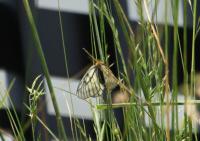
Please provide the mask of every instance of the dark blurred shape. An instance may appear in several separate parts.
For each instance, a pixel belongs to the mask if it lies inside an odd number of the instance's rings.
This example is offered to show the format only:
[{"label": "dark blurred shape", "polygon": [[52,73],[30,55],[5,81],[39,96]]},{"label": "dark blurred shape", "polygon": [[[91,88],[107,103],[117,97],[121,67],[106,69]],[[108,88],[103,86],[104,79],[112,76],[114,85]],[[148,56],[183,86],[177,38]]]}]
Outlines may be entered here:
[{"label": "dark blurred shape", "polygon": [[[24,81],[24,69],[23,58],[21,42],[21,36],[18,11],[18,0],[0,0],[0,53],[0,69],[3,69],[6,73],[6,77],[7,79],[5,83],[6,83],[8,87],[9,85],[14,78],[15,78],[15,82],[9,94],[15,107],[16,113],[18,115],[19,119],[22,117],[20,112],[24,109],[21,108],[25,106],[23,105],[24,89],[25,88]],[[7,115],[6,111],[7,110],[2,108],[0,111],[0,128],[5,131],[5,130],[8,131],[12,132],[12,130],[9,119]],[[13,109],[10,109],[12,114],[14,115]],[[30,137],[26,138],[31,140],[31,135],[27,135]],[[15,118],[12,120],[16,120]]]},{"label": "dark blurred shape", "polygon": [[[1,48],[0,55],[0,68],[3,68],[9,71],[15,72],[16,73],[20,75],[22,75],[24,74],[24,70],[22,62],[22,51],[20,39],[20,31],[18,18],[16,6],[14,0],[12,4],[9,4],[12,2],[8,1],[9,3],[4,3],[0,2],[0,20],[1,18],[0,27],[0,50]],[[14,6],[15,4],[15,8]]]}]

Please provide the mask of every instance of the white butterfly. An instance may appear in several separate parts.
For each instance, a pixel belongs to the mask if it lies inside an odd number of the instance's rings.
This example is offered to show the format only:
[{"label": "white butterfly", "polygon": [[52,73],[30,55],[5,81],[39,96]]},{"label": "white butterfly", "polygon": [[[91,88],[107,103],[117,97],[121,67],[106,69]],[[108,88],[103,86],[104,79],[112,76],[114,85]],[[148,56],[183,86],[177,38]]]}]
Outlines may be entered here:
[{"label": "white butterfly", "polygon": [[91,57],[94,62],[95,60],[95,64],[88,69],[88,70],[81,80],[78,86],[76,94],[79,98],[84,99],[86,99],[92,97],[96,97],[101,96],[104,92],[107,93],[111,93],[113,89],[117,86],[119,86],[121,91],[121,92],[126,91],[128,94],[130,96],[132,92],[120,81],[122,80],[117,79],[112,72],[108,66],[101,61],[100,61],[96,59],[85,49],[83,50]]},{"label": "white butterfly", "polygon": [[100,61],[97,61],[95,65],[91,66],[83,77],[78,86],[76,94],[79,98],[84,99],[86,99],[90,97],[96,97],[100,96],[105,92],[109,92],[113,89],[118,85],[118,80],[113,74],[111,70],[105,64]]}]

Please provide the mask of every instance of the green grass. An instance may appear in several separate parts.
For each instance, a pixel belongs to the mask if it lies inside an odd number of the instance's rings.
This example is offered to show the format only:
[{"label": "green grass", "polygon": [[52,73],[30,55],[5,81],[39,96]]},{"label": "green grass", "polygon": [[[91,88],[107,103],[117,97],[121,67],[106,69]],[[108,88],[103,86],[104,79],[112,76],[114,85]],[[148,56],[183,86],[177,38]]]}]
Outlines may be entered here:
[{"label": "green grass", "polygon": [[[98,1],[89,0],[89,14],[91,37],[92,55],[97,59],[102,61],[109,66],[108,45],[106,32],[109,30],[112,34],[113,45],[115,53],[116,62],[114,62],[117,68],[117,79],[122,79],[131,93],[130,100],[128,103],[112,103],[110,92],[107,93],[107,97],[105,101],[100,100],[95,106],[90,100],[86,101],[90,104],[94,123],[93,127],[96,135],[96,140],[100,141],[109,140],[134,140],[139,141],[145,140],[152,141],[156,140],[179,141],[185,140],[189,141],[197,139],[196,125],[192,124],[192,120],[185,111],[184,116],[184,120],[180,129],[178,110],[178,106],[182,105],[186,108],[187,106],[200,104],[199,100],[194,99],[195,93],[195,40],[200,28],[200,18],[196,16],[197,10],[197,0],[195,0],[190,4],[188,0],[184,0],[184,6],[183,39],[183,43],[180,43],[180,36],[178,30],[179,4],[179,0],[173,1],[169,4],[165,1],[165,22],[163,26],[159,26],[153,22],[152,18],[157,19],[157,6],[160,0],[155,0],[155,8],[152,16],[147,8],[149,3],[145,0],[131,0],[132,3],[136,2],[138,14],[140,18],[133,32],[133,30],[129,21],[118,0],[96,0]],[[35,125],[39,123],[55,140],[62,140],[66,141],[68,139],[60,113],[55,95],[54,89],[50,77],[46,62],[44,55],[35,23],[29,4],[29,0],[23,0],[35,44],[40,60],[45,78],[47,82],[56,115],[57,129],[59,135],[55,135],[42,120],[38,116],[38,107],[37,102],[44,93],[41,87],[42,82],[39,81],[39,77],[36,78],[32,85],[28,90],[30,94],[29,103],[25,105],[29,112],[30,121],[27,122],[26,126],[21,124],[18,120],[13,120],[13,117],[17,118],[17,114],[12,115],[8,108],[7,111],[15,138],[22,140],[26,140],[24,136],[24,132],[27,128],[27,126],[31,126],[34,141],[41,140],[40,137],[35,136]],[[84,120],[82,121],[71,117],[74,115],[73,110],[74,104],[70,118],[73,140],[93,140],[86,132]],[[191,8],[193,16],[193,25],[192,44],[188,46],[192,48],[191,74],[188,72],[187,55],[187,20],[188,4]],[[181,60],[184,76],[183,75],[184,91],[184,102],[178,101],[178,97],[179,88],[178,83],[177,56],[179,52],[181,55]],[[59,22],[61,33],[63,52],[65,59],[65,68],[67,78],[69,78],[66,47],[62,21],[62,16],[60,11],[60,7],[58,7]],[[170,40],[173,40],[172,71],[172,86],[169,85],[169,47]],[[121,131],[114,113],[115,108],[119,108],[123,109],[124,127]],[[169,38],[170,32],[168,24],[168,6],[171,6],[174,24],[173,31],[173,39]],[[125,38],[125,45],[127,46],[128,56],[124,56],[122,47],[121,37]],[[148,117],[149,126],[147,126],[144,116]],[[0,107],[4,104],[5,98],[0,103]],[[130,75],[134,75],[134,80],[130,80]],[[147,21],[142,15],[147,14]],[[70,89],[70,80],[67,87]],[[9,98],[9,93],[4,95]],[[113,11],[117,15],[113,17]],[[161,117],[158,122],[157,117]],[[144,97],[143,101],[140,97]],[[193,100],[189,100],[191,96]],[[58,6],[61,3],[58,1]],[[193,134],[195,138],[192,139]]]}]

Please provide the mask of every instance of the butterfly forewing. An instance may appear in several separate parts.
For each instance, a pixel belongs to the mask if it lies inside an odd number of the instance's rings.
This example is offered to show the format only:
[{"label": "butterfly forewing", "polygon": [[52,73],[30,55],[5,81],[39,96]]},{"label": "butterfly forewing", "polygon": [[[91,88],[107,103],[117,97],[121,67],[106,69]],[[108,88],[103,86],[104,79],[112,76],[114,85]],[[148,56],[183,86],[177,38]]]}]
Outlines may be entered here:
[{"label": "butterfly forewing", "polygon": [[102,95],[103,92],[105,88],[103,83],[102,82],[99,78],[99,71],[100,71],[97,65],[93,65],[93,66],[89,68],[89,69],[83,77],[81,81],[78,86],[77,91],[77,96],[82,99],[86,99],[90,97],[96,97]]}]

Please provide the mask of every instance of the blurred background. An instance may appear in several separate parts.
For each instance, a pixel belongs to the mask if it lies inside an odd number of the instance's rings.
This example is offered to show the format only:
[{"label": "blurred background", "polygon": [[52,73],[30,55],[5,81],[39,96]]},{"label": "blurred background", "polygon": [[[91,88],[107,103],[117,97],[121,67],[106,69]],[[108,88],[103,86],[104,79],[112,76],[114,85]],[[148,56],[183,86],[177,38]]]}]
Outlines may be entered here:
[{"label": "blurred background", "polygon": [[[31,7],[35,18],[43,49],[54,86],[60,88],[55,90],[56,92],[57,101],[59,101],[59,107],[67,129],[68,136],[71,136],[69,116],[69,112],[66,107],[67,107],[66,102],[64,97],[71,97],[61,90],[61,88],[75,93],[78,84],[86,69],[90,66],[91,62],[82,49],[85,48],[89,51],[91,50],[90,31],[88,0],[60,0],[60,5],[58,6],[58,0],[30,0]],[[11,90],[10,95],[13,101],[21,121],[24,122],[27,120],[26,110],[24,104],[28,99],[26,87],[31,85],[36,76],[42,73],[40,62],[37,55],[24,8],[21,0],[0,0],[0,82],[0,100],[10,84],[15,79],[14,85]],[[68,100],[69,106],[74,107],[74,115],[80,119],[84,118],[88,132],[93,137],[95,132],[90,127],[92,127],[91,114],[89,105],[85,102],[75,97],[72,97],[73,103]],[[39,114],[52,130],[56,129],[55,115],[46,84],[43,85],[46,89],[46,94],[41,101],[41,108]],[[131,23],[133,29],[134,31],[137,27],[139,17],[137,13],[136,6],[128,0],[121,0],[121,3]],[[61,11],[67,56],[70,79],[67,79],[67,74],[65,70],[64,54],[63,53],[61,33],[59,21],[59,15],[58,11],[59,7]],[[187,26],[188,34],[188,70],[190,70],[191,55],[191,47],[190,47],[192,40],[192,17],[190,12],[188,12]],[[9,132],[11,128],[7,115],[3,107],[0,111],[0,129]],[[168,10],[169,29],[169,54],[172,54],[173,42],[173,19],[171,10]],[[157,24],[160,26],[164,26],[164,1],[160,0],[158,7],[158,13]],[[180,43],[182,43],[183,37],[183,4],[180,0],[179,13],[179,19],[178,21],[180,37]],[[110,32],[108,32],[107,39],[109,46],[109,52],[112,62],[115,62],[114,57],[114,51],[112,43],[112,37]],[[178,82],[180,86],[183,81],[183,73],[181,65],[181,59],[179,54],[177,67],[178,71]],[[199,54],[200,50],[200,38],[198,35],[196,42],[196,60],[200,58]],[[123,52],[126,57],[128,54],[124,38],[120,36]],[[43,132],[42,137],[47,140],[50,140],[45,131],[41,131],[40,125],[38,125],[38,132]],[[197,60],[196,63],[196,73],[200,72],[200,66]],[[27,137],[31,138],[29,129],[27,129]],[[11,107],[9,101],[7,101],[5,107]],[[113,72],[116,72],[115,67],[113,67]],[[200,15],[200,9],[198,9],[198,15]],[[68,80],[70,80],[70,87],[68,84]],[[199,0],[197,5],[200,5],[200,1]],[[170,70],[172,70],[172,68],[169,64]],[[113,12],[114,18],[115,16],[115,12]],[[189,6],[187,11],[190,11]],[[115,22],[118,26],[118,21]]]}]

